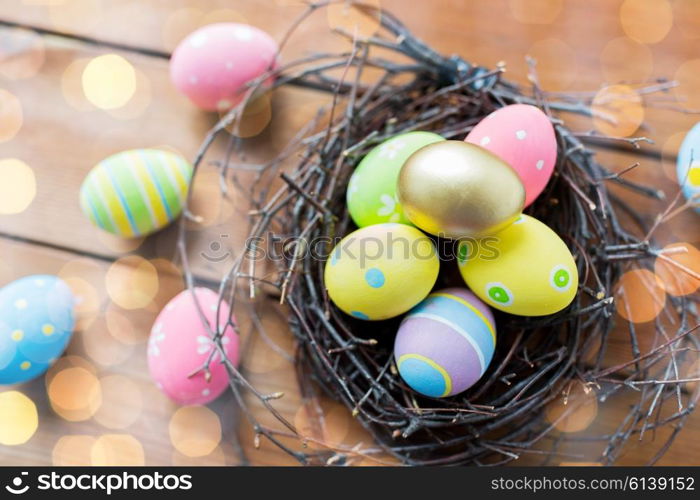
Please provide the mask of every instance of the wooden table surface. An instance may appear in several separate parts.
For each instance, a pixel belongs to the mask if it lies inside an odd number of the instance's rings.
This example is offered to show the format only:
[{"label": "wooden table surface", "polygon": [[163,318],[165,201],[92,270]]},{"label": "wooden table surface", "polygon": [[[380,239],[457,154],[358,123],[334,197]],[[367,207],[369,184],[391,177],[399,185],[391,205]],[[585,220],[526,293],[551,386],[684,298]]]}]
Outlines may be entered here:
[{"label": "wooden table surface", "polygon": [[[111,153],[138,147],[168,147],[191,159],[216,116],[196,110],[169,82],[167,55],[186,34],[201,25],[219,21],[247,21],[279,38],[305,5],[296,0],[8,0],[0,4],[0,162],[15,158],[32,168],[36,181],[36,195],[22,213],[0,216],[0,286],[28,274],[51,273],[66,278],[80,296],[79,328],[66,354],[45,377],[11,389],[27,394],[39,411],[38,429],[24,445],[0,446],[0,464],[239,464],[238,442],[251,464],[291,464],[295,462],[265,441],[256,451],[251,427],[241,419],[230,394],[205,408],[181,409],[162,396],[148,379],[144,345],[156,314],[183,286],[182,277],[173,262],[175,230],[171,227],[143,241],[125,242],[104,235],[88,223],[78,207],[78,188],[89,169]],[[504,61],[509,79],[525,82],[526,54],[536,58],[542,87],[552,91],[597,91],[604,84],[676,77],[681,85],[670,94],[687,96],[684,107],[700,109],[700,3],[692,0],[527,0],[381,0],[381,7],[397,14],[416,34],[442,53],[458,53],[467,59],[491,68]],[[261,392],[285,392],[274,405],[301,429],[315,433],[327,442],[371,446],[371,441],[346,410],[333,402],[324,403],[325,430],[310,431],[290,361],[293,345],[281,306],[263,302],[263,329],[244,328],[243,372]],[[215,169],[206,166],[195,182],[195,212],[204,216],[204,223],[189,230],[194,273],[205,279],[217,280],[242,246],[246,205],[235,196],[221,200]],[[656,140],[630,178],[651,184],[673,195],[677,190],[673,157],[685,132],[698,120],[693,114],[673,112],[665,102],[646,102],[643,110],[647,128],[639,132]],[[271,123],[258,136],[243,141],[249,159],[272,157],[329,96],[292,88],[279,90],[272,101]],[[136,72],[136,86],[119,109],[103,110],[87,100],[81,74],[88,62],[107,54],[121,55]],[[329,30],[334,21],[320,11],[298,31],[282,55],[289,60],[317,49],[341,49],[345,42]],[[660,463],[665,465],[700,464],[700,418],[696,414]],[[685,242],[700,246],[700,220],[695,213],[682,213],[659,231],[660,243]],[[628,401],[618,399],[596,405],[580,435],[610,430],[623,417]],[[631,444],[618,463],[643,464],[652,456],[663,432]],[[123,309],[124,287],[157,283],[157,292],[147,306],[137,309]],[[650,219],[666,205],[628,194],[627,200]],[[637,160],[628,154],[603,151],[600,155],[613,170],[620,170]],[[611,344],[610,362],[630,359],[630,343],[622,336]],[[554,461],[596,462],[601,448],[581,445],[577,458]],[[583,132],[595,128],[591,120],[577,119],[574,128]],[[250,403],[262,421],[270,419],[252,399]],[[118,78],[100,84],[118,85]],[[526,457],[521,463],[539,463]]]}]

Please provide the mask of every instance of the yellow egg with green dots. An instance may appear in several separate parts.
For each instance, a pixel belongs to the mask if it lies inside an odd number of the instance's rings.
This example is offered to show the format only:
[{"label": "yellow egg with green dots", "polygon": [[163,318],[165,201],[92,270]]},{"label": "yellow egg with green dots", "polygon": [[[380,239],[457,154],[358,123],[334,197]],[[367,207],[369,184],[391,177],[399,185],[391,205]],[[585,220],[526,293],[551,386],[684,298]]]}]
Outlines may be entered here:
[{"label": "yellow egg with green dots", "polygon": [[325,267],[325,286],[333,303],[344,312],[356,318],[366,320],[384,320],[405,313],[427,296],[434,285],[438,275],[440,264],[434,244],[427,236],[415,227],[396,223],[382,223],[358,229],[341,240],[332,251]]},{"label": "yellow egg with green dots", "polygon": [[573,256],[562,239],[545,224],[528,215],[522,215],[512,225],[490,238],[459,243],[458,264],[462,276],[472,292],[492,307],[511,314],[525,316],[542,316],[555,313],[567,307],[575,298],[578,288],[578,272]]}]

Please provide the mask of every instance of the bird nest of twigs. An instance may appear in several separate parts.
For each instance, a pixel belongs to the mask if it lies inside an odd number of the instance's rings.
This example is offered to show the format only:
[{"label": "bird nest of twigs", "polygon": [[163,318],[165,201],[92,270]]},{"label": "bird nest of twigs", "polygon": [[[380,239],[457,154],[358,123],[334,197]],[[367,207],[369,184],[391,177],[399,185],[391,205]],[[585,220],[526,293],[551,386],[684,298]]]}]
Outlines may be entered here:
[{"label": "bird nest of twigs", "polygon": [[[615,312],[616,302],[625,300],[625,289],[616,289],[616,282],[629,266],[649,267],[658,257],[674,262],[655,247],[653,232],[668,214],[684,208],[677,196],[659,216],[648,220],[631,210],[610,188],[614,184],[658,200],[664,196],[655,189],[635,184],[625,177],[626,170],[615,172],[598,162],[590,144],[609,143],[632,151],[647,139],[619,139],[572,132],[562,120],[569,113],[594,116],[591,103],[577,96],[549,95],[539,89],[532,62],[527,89],[502,78],[503,68],[483,69],[455,56],[443,57],[411,34],[394,16],[367,6],[356,6],[380,21],[380,31],[368,39],[341,32],[348,38],[348,52],[316,55],[281,64],[250,85],[243,101],[216,124],[209,134],[194,164],[197,169],[216,138],[238,123],[248,102],[261,92],[288,84],[329,92],[330,103],[302,128],[276,159],[259,166],[256,180],[246,192],[250,205],[249,241],[221,283],[221,296],[237,309],[242,297],[263,295],[287,305],[290,330],[296,341],[295,361],[302,397],[314,398],[321,392],[343,403],[376,440],[372,447],[289,447],[288,437],[306,438],[274,408],[278,394],[260,394],[230,362],[231,387],[256,432],[256,439],[268,439],[304,463],[344,464],[380,451],[410,465],[507,463],[536,448],[541,455],[555,454],[564,436],[553,431],[558,421],[567,417],[566,396],[575,386],[601,401],[623,394],[631,395],[627,412],[600,441],[599,462],[614,463],[627,441],[668,425],[675,430],[658,445],[655,461],[670,445],[698,400],[698,393],[690,391],[678,370],[686,354],[699,348],[694,330],[698,322],[694,301],[686,297],[670,297],[655,324],[655,338],[649,351],[640,351],[634,323],[621,321]],[[303,242],[334,241],[354,230],[345,202],[346,186],[355,166],[374,145],[398,133],[415,130],[433,131],[449,139],[462,139],[486,114],[513,102],[536,105],[552,118],[558,143],[558,160],[549,186],[526,211],[560,234],[574,255],[581,279],[576,299],[567,309],[551,316],[530,318],[500,314],[496,317],[499,340],[491,367],[476,385],[460,395],[442,399],[425,398],[408,388],[398,375],[391,350],[400,319],[366,323],[343,314],[330,302],[324,286],[324,259],[307,249]],[[615,326],[626,329],[634,359],[615,366],[606,366],[606,352]],[[279,419],[279,429],[263,424],[249,410],[248,391]],[[227,156],[219,161],[224,176],[236,176],[236,139],[231,136]],[[564,395],[564,410],[554,419],[544,419],[545,407]],[[436,287],[459,284],[449,266],[444,266]],[[328,3],[313,4],[293,25],[282,44],[307,17]],[[281,250],[268,243],[271,235],[293,242]],[[669,89],[671,82],[656,82],[639,94]],[[273,258],[263,264],[255,258],[263,245]],[[368,67],[381,76],[369,83],[361,76]],[[186,265],[187,237],[182,229],[180,250]],[[395,52],[401,62],[375,55]],[[195,282],[185,265],[190,287]],[[679,265],[678,272],[692,272]]]}]

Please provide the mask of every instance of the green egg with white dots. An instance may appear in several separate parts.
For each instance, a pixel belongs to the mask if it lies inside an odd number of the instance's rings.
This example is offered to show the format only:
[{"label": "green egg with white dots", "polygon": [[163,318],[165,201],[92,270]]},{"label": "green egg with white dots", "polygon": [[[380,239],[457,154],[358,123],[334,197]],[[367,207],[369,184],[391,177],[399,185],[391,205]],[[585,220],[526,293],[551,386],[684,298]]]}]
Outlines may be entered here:
[{"label": "green egg with white dots", "polygon": [[445,140],[442,136],[431,132],[423,131],[414,131],[397,135],[383,142],[372,149],[363,159],[356,168],[349,182],[347,190],[347,204],[350,215],[358,227],[364,227],[375,224],[392,222],[406,224],[412,224],[404,214],[397,197],[396,188],[398,177],[402,166],[411,155],[425,146]]},{"label": "green egg with white dots", "polygon": [[527,316],[542,316],[555,313],[567,307],[575,298],[578,288],[578,271],[572,254],[562,239],[547,225],[528,215],[522,215],[515,223],[490,238],[460,243],[457,258],[460,272],[466,283],[475,294],[489,305],[499,310],[516,315]]}]

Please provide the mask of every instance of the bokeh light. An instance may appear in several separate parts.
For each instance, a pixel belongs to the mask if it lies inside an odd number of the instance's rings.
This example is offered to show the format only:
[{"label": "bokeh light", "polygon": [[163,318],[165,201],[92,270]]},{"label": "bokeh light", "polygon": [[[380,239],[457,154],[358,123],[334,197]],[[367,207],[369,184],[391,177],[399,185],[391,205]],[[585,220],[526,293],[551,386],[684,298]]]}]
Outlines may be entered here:
[{"label": "bokeh light", "polygon": [[222,431],[220,420],[214,412],[203,406],[185,406],[175,411],[169,423],[169,434],[173,447],[182,454],[189,457],[199,457],[209,455],[220,444]]},{"label": "bokeh light", "polygon": [[674,10],[675,25],[678,26],[683,35],[687,38],[692,39],[700,38],[700,3],[696,0],[675,0],[673,4]]},{"label": "bokeh light", "polygon": [[678,182],[677,169],[677,161],[676,157],[680,149],[682,143],[687,133],[686,131],[682,131],[669,136],[664,142],[661,149],[662,155],[662,168],[665,175],[676,184]]},{"label": "bokeh light", "polygon": [[91,449],[91,457],[92,465],[97,466],[143,466],[145,463],[145,455],[143,447],[137,438],[128,434],[106,434],[97,438]]},{"label": "bokeh light", "polygon": [[99,29],[100,23],[103,22],[102,9],[103,0],[64,0],[60,1],[52,0],[38,0],[47,4],[48,6],[49,19],[53,28],[59,31],[68,32],[74,32],[78,25],[82,31],[90,33]]},{"label": "bokeh light", "polygon": [[98,230],[96,227],[95,232],[97,239],[103,247],[115,253],[121,254],[135,251],[142,245],[146,238],[145,237],[129,238],[123,238],[106,231]]},{"label": "bokeh light", "polygon": [[697,91],[700,86],[700,59],[692,59],[682,63],[676,72],[674,78],[679,84],[674,90],[675,94],[681,105],[694,110],[700,109],[700,92]]},{"label": "bokeh light", "polygon": [[123,343],[110,334],[105,317],[101,315],[81,337],[85,351],[90,358],[101,366],[108,367],[118,365],[125,362],[130,357],[133,352],[133,345]]},{"label": "bokeh light", "polygon": [[233,214],[233,205],[228,197],[221,196],[220,177],[218,171],[211,169],[202,169],[196,176],[191,187],[191,196],[189,208],[190,212],[198,217],[197,221],[189,220],[187,222],[188,229],[199,230],[228,220]]},{"label": "bokeh light", "polygon": [[227,464],[226,456],[221,446],[217,446],[212,452],[207,455],[199,457],[191,457],[184,455],[176,450],[173,451],[171,460],[173,466],[182,467],[218,466],[228,465]]},{"label": "bokeh light", "polygon": [[34,199],[37,191],[36,178],[33,170],[26,163],[14,158],[10,158],[0,160],[0,214],[5,215],[18,214],[24,211],[30,206]]},{"label": "bokeh light", "polygon": [[82,88],[82,75],[91,58],[75,58],[66,68],[61,77],[61,88],[64,99],[73,109],[83,112],[94,110],[94,106],[87,100]]},{"label": "bokeh light", "polygon": [[[663,257],[657,257],[655,264],[655,272],[667,293],[674,296],[680,296],[692,294],[700,288],[700,279],[684,271],[679,265],[700,276],[700,251],[690,243],[680,242],[670,244],[665,247],[662,252]],[[673,252],[673,250],[682,250],[682,252]],[[667,259],[674,261],[669,263]]]},{"label": "bokeh light", "polygon": [[85,96],[94,106],[104,110],[112,110],[126,105],[136,92],[136,73],[133,67],[126,59],[116,54],[106,54],[93,58],[85,67],[82,74],[82,85]]},{"label": "bokeh light", "polygon": [[162,40],[164,47],[171,52],[179,43],[183,39],[190,33],[197,29],[203,16],[203,12],[200,9],[191,7],[174,10],[167,18],[163,26],[162,36]]},{"label": "bokeh light", "polygon": [[158,314],[178,293],[185,289],[185,284],[182,272],[172,261],[162,258],[158,258],[150,261],[157,271],[160,286],[156,295],[147,310]]},{"label": "bokeh light", "polygon": [[[380,13],[375,14],[371,11],[367,13],[350,0],[329,4],[326,9],[327,20],[331,29],[336,30],[341,30],[350,34],[363,38],[371,37],[378,31],[380,24]],[[380,0],[365,0],[356,3],[363,4],[379,9],[380,5]]]},{"label": "bokeh light", "polygon": [[129,120],[141,117],[147,110],[152,100],[152,91],[150,81],[146,74],[137,68],[134,68],[135,80],[135,89],[132,97],[124,106],[106,110],[112,117],[123,120]]},{"label": "bokeh light", "polygon": [[668,0],[625,0],[620,7],[620,20],[623,30],[627,36],[641,43],[653,44],[659,42],[665,38],[671,29],[673,22],[673,13],[671,5]]},{"label": "bokeh light", "polygon": [[137,421],[141,414],[142,410],[142,395],[139,386],[129,378],[119,375],[109,375],[100,379],[100,383],[102,395],[102,404],[94,416],[95,420],[105,427],[111,429],[124,429],[130,426]]},{"label": "bokeh light", "polygon": [[620,37],[609,41],[602,50],[601,55],[601,65],[603,74],[606,80],[610,83],[614,83],[640,81],[644,81],[652,74],[653,68],[653,56],[651,51],[647,46],[627,37]]},{"label": "bokeh light", "polygon": [[75,331],[83,331],[89,328],[93,323],[97,317],[100,311],[100,298],[97,291],[94,286],[83,279],[78,277],[70,276],[62,279],[70,288],[76,300],[74,308],[75,320]]},{"label": "bokeh light", "polygon": [[[267,92],[252,99],[247,105],[240,120],[236,120],[227,127],[227,131],[238,137],[245,138],[253,137],[263,132],[270,122],[272,118],[272,108],[270,94],[271,93]],[[220,117],[224,116],[227,110],[220,110]]]},{"label": "bokeh light", "polygon": [[578,70],[577,55],[575,50],[566,42],[557,38],[548,38],[535,42],[526,53],[531,57],[537,61],[537,73],[541,87],[546,90],[551,91],[566,90],[577,80]]},{"label": "bokeh light", "polygon": [[522,23],[529,24],[549,24],[555,21],[562,9],[563,0],[508,0],[508,6],[514,19]]},{"label": "bokeh light", "polygon": [[159,287],[159,282],[156,268],[148,261],[142,257],[133,255],[121,258],[114,262],[110,267],[105,277],[106,289],[112,301],[124,309],[136,309],[146,307],[157,294]]},{"label": "bokeh light", "polygon": [[101,391],[99,382],[96,376],[85,368],[76,366],[67,368],[56,373],[52,378],[47,390],[52,409],[65,420],[72,421],[83,421],[92,417],[98,409],[101,403]]},{"label": "bokeh light", "polygon": [[108,305],[104,313],[105,323],[109,334],[115,339],[124,344],[131,345],[137,345],[146,342],[148,335],[147,329],[143,328],[136,328],[129,315],[114,303]]},{"label": "bokeh light", "polygon": [[242,14],[235,10],[227,8],[222,8],[213,10],[204,14],[200,21],[200,25],[202,26],[215,23],[230,22],[242,23],[247,24],[248,22],[247,18]]},{"label": "bokeh light", "polygon": [[625,272],[615,285],[614,294],[616,307],[618,314],[627,320],[634,323],[644,323],[654,320],[664,307],[666,296],[663,284],[656,274],[646,269],[635,269]]},{"label": "bokeh light", "polygon": [[48,387],[55,376],[59,373],[68,368],[76,367],[80,367],[86,370],[94,376],[97,376],[97,368],[88,360],[80,356],[69,354],[61,357],[49,368],[45,376],[45,385]]},{"label": "bokeh light", "polygon": [[45,48],[42,36],[33,31],[21,28],[12,28],[0,30],[0,76],[12,80],[18,80],[32,77],[38,73],[45,61]]},{"label": "bokeh light", "polygon": [[23,122],[23,111],[22,106],[18,98],[8,91],[0,88],[0,143],[9,141],[18,133],[22,126]]},{"label": "bokeh light", "polygon": [[8,391],[0,393],[0,445],[11,446],[24,444],[33,436],[38,427],[38,414],[34,402],[22,393],[18,391]]},{"label": "bokeh light", "polygon": [[92,448],[95,442],[95,437],[87,435],[66,435],[59,438],[53,447],[52,456],[52,462],[54,466],[90,466],[92,462],[91,457]]},{"label": "bokeh light", "polygon": [[596,115],[593,119],[594,125],[597,131],[604,135],[624,137],[631,136],[635,133],[644,120],[644,109],[641,97],[632,87],[625,85],[613,85],[602,88],[593,99],[592,110]]},{"label": "bokeh light", "polygon": [[561,432],[568,433],[573,433],[582,431],[588,428],[593,422],[598,414],[598,401],[594,390],[581,384],[573,381],[567,388],[561,396],[555,399],[547,405],[545,412],[545,417],[548,422]]}]

